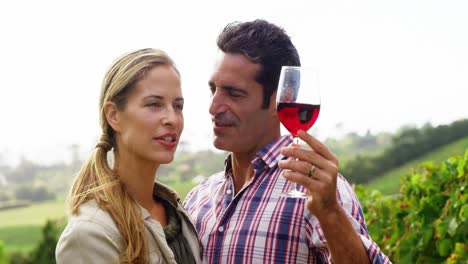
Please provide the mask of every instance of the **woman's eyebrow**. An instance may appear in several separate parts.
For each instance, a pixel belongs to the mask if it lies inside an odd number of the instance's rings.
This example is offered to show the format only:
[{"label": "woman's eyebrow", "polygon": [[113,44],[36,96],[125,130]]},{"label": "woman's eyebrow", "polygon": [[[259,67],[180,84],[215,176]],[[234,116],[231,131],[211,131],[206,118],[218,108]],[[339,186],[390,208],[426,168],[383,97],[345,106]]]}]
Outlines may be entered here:
[{"label": "woman's eyebrow", "polygon": [[145,96],[144,99],[153,98],[159,99],[163,99],[164,97],[163,96],[155,95],[147,95],[149,96]]}]

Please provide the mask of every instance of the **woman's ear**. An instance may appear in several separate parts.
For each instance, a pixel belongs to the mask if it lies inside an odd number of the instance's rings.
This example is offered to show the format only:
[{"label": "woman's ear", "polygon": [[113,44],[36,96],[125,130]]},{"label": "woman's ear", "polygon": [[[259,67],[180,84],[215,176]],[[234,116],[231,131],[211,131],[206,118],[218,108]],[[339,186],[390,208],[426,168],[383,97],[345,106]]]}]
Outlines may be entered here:
[{"label": "woman's ear", "polygon": [[114,131],[119,132],[120,130],[120,118],[118,109],[115,103],[110,101],[107,101],[104,105],[104,111],[106,119],[108,123],[112,128]]}]

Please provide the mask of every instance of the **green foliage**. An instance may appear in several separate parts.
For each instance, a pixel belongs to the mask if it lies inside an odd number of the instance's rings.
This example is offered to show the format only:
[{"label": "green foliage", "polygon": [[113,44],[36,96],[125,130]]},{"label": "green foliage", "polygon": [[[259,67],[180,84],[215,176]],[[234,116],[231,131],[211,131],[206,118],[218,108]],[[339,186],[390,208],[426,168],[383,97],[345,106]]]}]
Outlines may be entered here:
[{"label": "green foliage", "polygon": [[30,264],[31,262],[29,258],[28,254],[21,252],[14,252],[9,256],[10,262],[10,264]]},{"label": "green foliage", "polygon": [[368,189],[378,190],[385,194],[391,194],[398,193],[400,189],[400,178],[404,175],[423,172],[424,168],[421,164],[427,161],[441,162],[452,156],[458,155],[462,155],[468,145],[468,137],[465,137],[456,141],[436,149],[426,154],[421,157],[408,162],[401,166],[391,170],[379,177],[366,184]]},{"label": "green foliage", "polygon": [[421,129],[415,128],[405,128],[392,138],[391,146],[378,155],[369,156],[365,155],[358,155],[354,158],[346,162],[341,168],[341,172],[346,176],[349,181],[357,183],[365,183],[380,176],[384,173],[407,162],[415,159],[430,151],[459,139],[468,136],[468,119],[456,121],[449,125],[442,125],[434,127],[428,124]]},{"label": "green foliage", "polygon": [[207,177],[224,169],[224,160],[226,156],[225,152],[217,153],[210,150],[206,150],[204,151],[200,151],[196,153],[185,153],[177,157],[171,164],[163,165],[158,169],[158,180],[167,184],[174,182],[190,182],[195,176],[200,175]]},{"label": "green foliage", "polygon": [[181,201],[184,201],[185,198],[189,191],[190,192],[197,184],[198,183],[188,182],[175,182],[168,184],[169,187],[173,189],[177,192],[181,199]]},{"label": "green foliage", "polygon": [[370,234],[373,238],[393,261],[397,263],[468,263],[468,246],[467,242],[468,236],[468,194],[466,194],[468,171],[468,150],[464,156],[452,157],[440,165],[429,162],[422,165],[424,169],[421,173],[417,173],[405,176],[402,183],[401,195],[383,196],[379,191],[369,191],[361,186],[356,186],[356,191],[362,203]]},{"label": "green foliage", "polygon": [[14,226],[0,227],[0,240],[3,240],[5,246],[4,247],[6,254],[9,255],[14,252],[20,252],[24,253],[29,252],[37,245],[41,238],[41,231],[44,224],[39,225],[24,225]]},{"label": "green foliage", "polygon": [[323,143],[327,146],[332,150],[334,154],[340,158],[340,163],[345,164],[347,159],[348,160],[358,155],[376,155],[381,153],[385,149],[391,145],[391,139],[392,135],[390,133],[382,132],[375,135],[371,134],[369,130],[365,135],[361,136],[354,132],[349,133],[339,140],[335,139],[326,139]]},{"label": "green foliage", "polygon": [[55,199],[55,195],[53,193],[49,192],[46,186],[36,186],[22,185],[16,189],[15,194],[17,200],[35,201],[37,202]]},{"label": "green foliage", "polygon": [[36,263],[40,264],[42,263],[46,264],[51,263],[55,263],[55,249],[62,229],[59,224],[55,221],[47,221],[47,222],[43,229],[43,233],[42,238],[38,245],[31,254],[32,263]]},{"label": "green foliage", "polygon": [[55,250],[60,234],[64,228],[65,222],[64,220],[56,220],[54,221],[48,220],[45,225],[42,229],[42,234],[41,238],[39,242],[29,254],[21,252],[16,252],[10,255],[10,263],[35,264],[44,264],[55,263]]},{"label": "green foliage", "polygon": [[6,254],[4,249],[4,245],[3,241],[0,240],[0,264],[5,264],[7,263],[6,258]]}]

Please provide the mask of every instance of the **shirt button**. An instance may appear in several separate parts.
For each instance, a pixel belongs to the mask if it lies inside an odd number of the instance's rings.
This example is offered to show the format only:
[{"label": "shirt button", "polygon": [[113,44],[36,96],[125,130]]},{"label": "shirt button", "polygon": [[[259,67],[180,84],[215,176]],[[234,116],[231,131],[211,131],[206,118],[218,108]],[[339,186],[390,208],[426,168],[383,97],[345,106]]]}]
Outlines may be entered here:
[{"label": "shirt button", "polygon": [[218,229],[219,232],[223,232],[224,231],[224,227],[222,226],[221,225]]},{"label": "shirt button", "polygon": [[226,192],[229,196],[232,192],[229,188]]}]

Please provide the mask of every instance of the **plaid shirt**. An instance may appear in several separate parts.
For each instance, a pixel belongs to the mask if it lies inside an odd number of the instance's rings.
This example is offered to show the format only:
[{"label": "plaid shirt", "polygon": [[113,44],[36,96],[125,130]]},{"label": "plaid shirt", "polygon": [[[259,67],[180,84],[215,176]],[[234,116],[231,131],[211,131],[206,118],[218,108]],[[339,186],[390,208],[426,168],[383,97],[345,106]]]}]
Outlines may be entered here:
[{"label": "plaid shirt", "polygon": [[[285,157],[280,154],[280,149],[293,141],[290,136],[284,136],[263,148],[252,162],[254,170],[254,175],[237,194],[233,195],[234,187],[232,177],[232,169],[230,155],[226,159],[224,172],[217,173],[203,182],[189,193],[184,203],[185,208],[192,217],[201,240],[203,263],[324,263],[331,262],[331,256],[326,246],[326,241],[318,221],[306,208],[306,199],[299,199],[280,197],[280,193],[288,189],[290,183],[285,180],[280,174],[281,170],[276,164]],[[354,192],[343,176],[339,175],[337,182],[337,196],[341,205],[347,213],[353,227],[360,236],[372,263],[391,263],[371,239],[368,233],[360,204]]]}]

